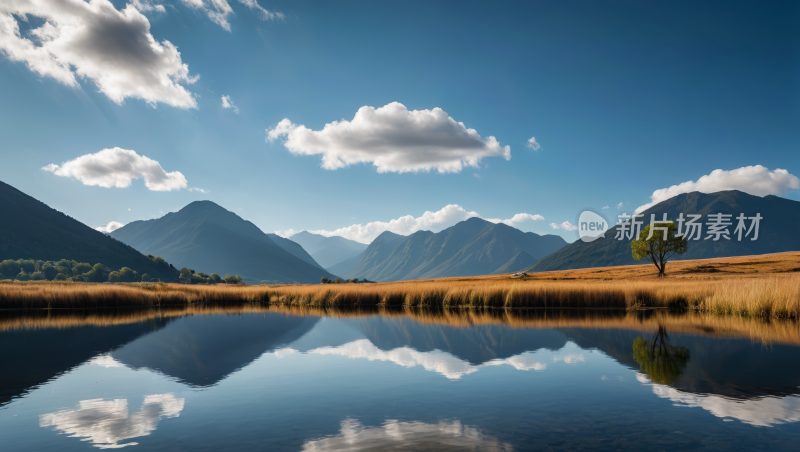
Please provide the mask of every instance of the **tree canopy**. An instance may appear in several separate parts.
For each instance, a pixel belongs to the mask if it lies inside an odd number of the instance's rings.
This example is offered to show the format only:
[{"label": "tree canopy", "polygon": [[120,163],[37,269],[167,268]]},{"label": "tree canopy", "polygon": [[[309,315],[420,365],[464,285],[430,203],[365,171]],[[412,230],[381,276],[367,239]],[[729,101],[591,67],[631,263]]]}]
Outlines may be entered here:
[{"label": "tree canopy", "polygon": [[647,225],[640,233],[638,239],[632,241],[631,244],[633,259],[638,260],[648,258],[652,261],[659,271],[658,276],[663,278],[666,274],[666,264],[669,259],[677,255],[681,255],[687,252],[688,248],[688,242],[684,236],[677,237],[677,227],[674,223],[670,222],[664,226],[658,226],[653,228],[653,232],[651,234],[651,225]]}]

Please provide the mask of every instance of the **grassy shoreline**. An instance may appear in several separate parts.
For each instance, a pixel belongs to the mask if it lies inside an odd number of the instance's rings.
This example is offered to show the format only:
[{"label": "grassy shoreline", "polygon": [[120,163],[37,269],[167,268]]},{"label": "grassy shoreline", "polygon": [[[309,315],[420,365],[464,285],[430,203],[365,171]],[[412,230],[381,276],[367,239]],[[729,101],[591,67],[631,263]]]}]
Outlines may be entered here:
[{"label": "grassy shoreline", "polygon": [[[562,278],[552,278],[550,274],[534,274],[524,279],[510,279],[507,275],[363,284],[249,286],[161,284],[145,283],[122,284],[61,282],[0,282],[0,309],[31,309],[125,307],[158,307],[171,305],[252,304],[321,307],[388,307],[500,309],[519,308],[560,309],[627,309],[663,308],[673,311],[687,311],[766,318],[800,319],[800,272],[792,271],[800,262],[796,253],[783,253],[776,255],[680,262],[684,268],[704,270],[727,267],[732,270],[696,273],[692,271],[682,273],[678,264],[671,278],[655,278],[649,266],[612,267],[561,272]],[[616,274],[613,280],[596,274]]]}]

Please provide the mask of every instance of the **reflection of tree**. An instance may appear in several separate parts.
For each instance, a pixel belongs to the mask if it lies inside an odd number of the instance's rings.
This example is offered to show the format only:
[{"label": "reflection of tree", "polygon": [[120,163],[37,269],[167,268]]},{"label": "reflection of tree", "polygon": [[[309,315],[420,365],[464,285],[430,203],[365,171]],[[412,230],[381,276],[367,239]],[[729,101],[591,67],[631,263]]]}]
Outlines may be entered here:
[{"label": "reflection of tree", "polygon": [[690,351],[685,347],[674,347],[668,343],[668,336],[664,327],[659,325],[658,331],[651,342],[641,337],[636,338],[633,345],[633,358],[640,366],[642,371],[649,376],[651,381],[662,384],[671,384],[677,382],[690,358]]}]

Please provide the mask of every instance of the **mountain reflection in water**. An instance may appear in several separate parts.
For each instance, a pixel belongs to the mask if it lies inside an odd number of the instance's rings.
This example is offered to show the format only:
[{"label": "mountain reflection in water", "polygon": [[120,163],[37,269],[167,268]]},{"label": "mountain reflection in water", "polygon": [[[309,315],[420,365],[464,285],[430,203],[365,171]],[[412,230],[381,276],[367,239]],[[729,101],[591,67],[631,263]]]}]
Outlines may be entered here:
[{"label": "mountain reflection in water", "polygon": [[[0,419],[0,443],[27,450],[54,447],[54,441],[86,441],[103,449],[137,445],[169,451],[177,434],[191,450],[232,448],[245,439],[252,449],[325,450],[512,450],[554,448],[604,449],[606,437],[635,448],[647,436],[660,435],[663,450],[699,447],[723,449],[733,444],[768,450],[800,440],[800,340],[793,335],[798,324],[693,316],[584,312],[423,312],[357,311],[353,313],[255,308],[235,310],[194,308],[190,311],[125,313],[123,318],[70,314],[0,319],[0,357],[6,370],[0,383],[4,417]],[[32,415],[37,426],[63,434],[54,436],[31,432]]]}]

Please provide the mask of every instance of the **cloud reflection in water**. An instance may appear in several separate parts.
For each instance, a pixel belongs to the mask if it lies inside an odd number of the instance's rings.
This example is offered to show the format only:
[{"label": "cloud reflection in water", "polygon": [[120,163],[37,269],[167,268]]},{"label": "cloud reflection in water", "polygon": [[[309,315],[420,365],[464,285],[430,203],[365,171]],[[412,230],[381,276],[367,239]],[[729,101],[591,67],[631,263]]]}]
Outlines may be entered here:
[{"label": "cloud reflection in water", "polygon": [[126,399],[117,399],[111,400],[95,399],[80,401],[78,409],[66,410],[40,415],[40,427],[53,427],[72,437],[84,438],[83,441],[90,441],[97,447],[103,449],[130,446],[139,444],[135,442],[120,444],[120,442],[137,437],[149,435],[156,428],[160,418],[178,417],[184,406],[185,399],[175,397],[172,393],[145,396],[144,403],[139,411],[129,415]]},{"label": "cloud reflection in water", "polygon": [[477,428],[461,425],[460,421],[442,422],[435,424],[420,422],[399,422],[395,420],[388,420],[381,426],[365,427],[356,419],[345,419],[341,424],[341,432],[337,435],[306,442],[302,450],[308,452],[337,451],[421,450],[443,450],[508,451],[513,450],[510,445],[501,443],[495,438],[481,433]]},{"label": "cloud reflection in water", "polygon": [[[474,365],[449,353],[437,350],[429,352],[421,352],[408,347],[402,347],[387,351],[381,350],[366,339],[358,340],[336,347],[322,347],[311,350],[307,353],[327,355],[336,355],[370,360],[387,361],[409,368],[418,366],[422,366],[425,370],[437,372],[452,380],[456,380],[466,375],[476,372],[482,367],[504,365],[509,365],[519,370],[533,370],[540,371],[545,370],[547,365],[532,359],[533,353],[527,352],[504,359],[495,359],[479,365]],[[279,353],[286,353],[285,349]]]},{"label": "cloud reflection in water", "polygon": [[781,424],[800,421],[800,396],[789,396],[781,398],[768,397],[746,400],[735,400],[716,395],[700,395],[682,392],[667,385],[652,383],[646,375],[637,372],[636,377],[639,382],[652,386],[653,393],[659,397],[673,401],[675,406],[692,407],[699,407],[720,418],[735,418],[744,423],[756,426],[771,427]]}]

